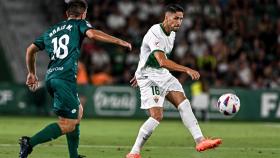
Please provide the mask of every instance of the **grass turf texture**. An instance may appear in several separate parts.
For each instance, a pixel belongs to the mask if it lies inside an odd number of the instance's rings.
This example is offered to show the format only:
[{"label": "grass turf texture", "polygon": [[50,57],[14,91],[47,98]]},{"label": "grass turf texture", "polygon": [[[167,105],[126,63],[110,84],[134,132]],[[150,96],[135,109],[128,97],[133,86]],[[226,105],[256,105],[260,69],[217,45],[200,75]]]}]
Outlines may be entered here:
[{"label": "grass turf texture", "polygon": [[[219,157],[234,158],[279,158],[280,152],[280,137],[279,132],[280,128],[280,124],[275,123],[223,122],[209,122],[205,123],[199,122],[205,136],[222,137],[223,143],[219,148],[200,153],[195,151],[194,146],[194,142],[189,132],[184,127],[180,120],[163,120],[147,143],[143,149],[142,154],[142,158],[184,158],[188,157],[195,158],[215,158]],[[83,119],[81,125],[81,129],[80,154],[86,155],[89,158],[123,158],[130,149],[134,142],[139,129],[144,120],[106,119]],[[23,135],[30,136],[50,123],[56,121],[54,118],[45,118],[7,117],[0,117],[0,158],[13,158],[18,157],[19,147],[18,142],[18,138]],[[68,154],[65,135],[56,140],[36,147],[29,158],[67,158]]]}]

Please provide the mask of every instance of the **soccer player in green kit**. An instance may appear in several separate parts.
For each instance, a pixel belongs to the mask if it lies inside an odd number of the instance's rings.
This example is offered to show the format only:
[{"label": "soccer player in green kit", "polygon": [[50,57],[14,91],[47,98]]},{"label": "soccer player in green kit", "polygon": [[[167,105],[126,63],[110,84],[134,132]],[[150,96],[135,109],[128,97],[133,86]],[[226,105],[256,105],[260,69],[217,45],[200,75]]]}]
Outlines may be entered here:
[{"label": "soccer player in green kit", "polygon": [[35,146],[52,140],[66,134],[70,158],[79,158],[83,156],[78,155],[79,135],[79,123],[82,117],[83,110],[78,97],[76,83],[76,79],[78,59],[80,55],[80,48],[84,37],[103,42],[111,43],[125,47],[131,50],[131,44],[127,42],[109,35],[101,31],[95,29],[85,20],[87,11],[87,3],[83,0],[74,0],[69,2],[66,13],[68,19],[53,26],[45,32],[32,44],[27,48],[26,57],[26,61],[28,72],[26,83],[30,90],[35,90],[38,86],[38,80],[36,74],[36,65],[35,67],[36,52],[45,49],[48,54],[50,61],[46,75],[46,84],[48,91],[53,98],[54,101],[53,106],[53,110],[58,117],[58,122],[50,124],[33,136],[31,137],[24,136],[20,138],[20,149],[19,158],[26,158],[32,151]]}]

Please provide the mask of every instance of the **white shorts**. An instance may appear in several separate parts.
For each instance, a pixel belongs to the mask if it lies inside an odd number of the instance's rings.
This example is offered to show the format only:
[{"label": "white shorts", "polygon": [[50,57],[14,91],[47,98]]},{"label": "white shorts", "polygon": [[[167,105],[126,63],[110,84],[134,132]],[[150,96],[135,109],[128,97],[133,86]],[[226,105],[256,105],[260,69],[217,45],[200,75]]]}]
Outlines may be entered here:
[{"label": "white shorts", "polygon": [[141,109],[149,109],[153,107],[163,107],[164,99],[165,101],[165,96],[171,91],[178,91],[184,93],[184,91],[181,84],[174,76],[170,75],[167,77],[165,76],[164,78],[154,77],[150,77],[150,76],[145,78],[137,79],[137,82],[140,89],[141,99]]}]

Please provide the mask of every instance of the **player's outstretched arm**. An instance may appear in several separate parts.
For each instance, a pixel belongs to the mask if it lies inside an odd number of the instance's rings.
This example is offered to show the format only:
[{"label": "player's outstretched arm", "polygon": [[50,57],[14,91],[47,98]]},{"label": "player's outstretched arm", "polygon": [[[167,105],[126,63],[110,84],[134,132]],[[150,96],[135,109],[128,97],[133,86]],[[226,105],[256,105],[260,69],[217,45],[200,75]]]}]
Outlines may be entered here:
[{"label": "player's outstretched arm", "polygon": [[130,81],[131,86],[134,88],[136,88],[138,85],[135,75]]},{"label": "player's outstretched arm", "polygon": [[167,59],[165,54],[164,53],[160,51],[156,51],[154,54],[154,55],[158,62],[160,66],[167,69],[171,71],[177,71],[181,72],[186,73],[194,80],[198,80],[200,76],[200,74],[196,71],[190,68],[180,65],[176,63],[171,60]]},{"label": "player's outstretched arm", "polygon": [[36,54],[39,50],[39,48],[34,44],[32,44],[27,48],[26,53],[26,64],[28,72],[26,83],[30,90],[35,91],[38,86],[38,80],[36,74],[36,65],[35,67],[36,61]]},{"label": "player's outstretched arm", "polygon": [[87,37],[91,38],[89,39],[97,40],[103,42],[111,43],[115,44],[125,47],[127,47],[130,51],[132,48],[131,44],[125,41],[115,37],[107,34],[99,30],[91,29],[89,29],[86,33]]}]

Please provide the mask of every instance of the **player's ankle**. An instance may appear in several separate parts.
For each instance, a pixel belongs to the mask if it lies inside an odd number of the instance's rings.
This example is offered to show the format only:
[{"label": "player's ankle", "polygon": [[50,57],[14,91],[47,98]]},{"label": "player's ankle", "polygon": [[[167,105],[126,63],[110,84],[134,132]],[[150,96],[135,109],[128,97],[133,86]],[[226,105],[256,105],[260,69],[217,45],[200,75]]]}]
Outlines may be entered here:
[{"label": "player's ankle", "polygon": [[198,144],[205,140],[205,137],[203,136],[195,139],[196,144]]},{"label": "player's ankle", "polygon": [[141,148],[136,145],[134,145],[129,153],[132,154],[140,154],[140,152]]}]

